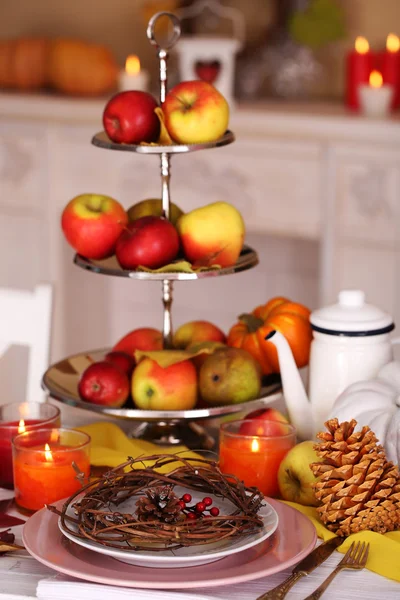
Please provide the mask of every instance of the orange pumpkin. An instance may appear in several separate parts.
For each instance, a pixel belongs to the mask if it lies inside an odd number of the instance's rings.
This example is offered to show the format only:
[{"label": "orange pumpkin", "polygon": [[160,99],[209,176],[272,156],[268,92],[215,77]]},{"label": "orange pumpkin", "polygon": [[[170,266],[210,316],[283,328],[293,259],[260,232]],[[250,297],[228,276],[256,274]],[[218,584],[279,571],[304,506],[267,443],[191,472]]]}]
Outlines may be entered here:
[{"label": "orange pumpkin", "polygon": [[13,40],[8,40],[0,42],[0,87],[24,90],[32,90],[42,88],[46,83],[46,75],[48,51],[48,41],[43,38],[20,38]]},{"label": "orange pumpkin", "polygon": [[101,95],[114,90],[117,84],[118,66],[111,51],[103,45],[87,43],[83,41],[72,39],[57,39],[52,42],[48,62],[48,78],[50,86],[63,93],[80,96],[94,96]]},{"label": "orange pumpkin", "polygon": [[259,306],[250,314],[244,314],[239,317],[239,322],[232,327],[228,334],[227,345],[247,350],[260,364],[264,375],[280,372],[277,351],[273,344],[264,339],[273,329],[281,332],[286,338],[291,348],[295,360],[298,367],[304,367],[309,363],[310,348],[312,337],[312,332],[309,318],[310,310],[304,306],[282,297],[277,297],[272,299],[264,305]]}]

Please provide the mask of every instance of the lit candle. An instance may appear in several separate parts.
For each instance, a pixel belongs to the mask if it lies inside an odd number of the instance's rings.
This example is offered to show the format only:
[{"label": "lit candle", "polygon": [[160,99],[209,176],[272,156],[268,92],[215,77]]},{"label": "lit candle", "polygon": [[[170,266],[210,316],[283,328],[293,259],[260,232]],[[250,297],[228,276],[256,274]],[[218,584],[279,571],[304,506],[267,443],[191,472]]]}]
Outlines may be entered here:
[{"label": "lit candle", "polygon": [[60,427],[60,412],[58,408],[52,405],[45,403],[31,403],[13,403],[4,405],[0,407],[0,486],[10,489],[13,488],[12,447],[12,439],[18,434],[35,428],[50,427]]},{"label": "lit candle", "polygon": [[385,117],[390,111],[394,92],[393,86],[383,84],[383,78],[381,72],[374,70],[370,73],[369,84],[360,85],[360,97],[361,111],[367,116],[377,118]]},{"label": "lit candle", "polygon": [[359,90],[360,84],[368,83],[370,73],[373,68],[373,56],[370,50],[369,44],[366,38],[360,36],[356,38],[355,47],[347,56],[347,74],[346,97],[346,103],[349,108],[354,109],[358,109],[360,105],[359,96]]},{"label": "lit candle", "polygon": [[265,495],[274,497],[278,495],[278,470],[281,462],[288,451],[295,445],[296,435],[294,427],[287,423],[274,421],[246,420],[240,420],[222,424],[220,430],[219,465],[222,472],[226,474],[233,474],[250,487],[255,486]]},{"label": "lit candle", "polygon": [[400,38],[395,34],[392,33],[387,36],[386,45],[386,50],[382,52],[378,55],[378,65],[382,75],[384,84],[393,86],[394,92],[392,102],[392,108],[397,108],[400,104]]},{"label": "lit candle", "polygon": [[126,58],[125,69],[120,72],[119,81],[119,91],[126,91],[135,90],[142,91],[148,91],[149,73],[141,68],[140,61],[136,55],[131,55]]},{"label": "lit candle", "polygon": [[13,462],[15,497],[16,504],[22,509],[32,512],[40,509],[46,504],[50,504],[68,497],[81,488],[82,482],[77,476],[77,469],[88,479],[90,472],[90,436],[80,431],[64,429],[37,429],[16,436],[13,441]]}]

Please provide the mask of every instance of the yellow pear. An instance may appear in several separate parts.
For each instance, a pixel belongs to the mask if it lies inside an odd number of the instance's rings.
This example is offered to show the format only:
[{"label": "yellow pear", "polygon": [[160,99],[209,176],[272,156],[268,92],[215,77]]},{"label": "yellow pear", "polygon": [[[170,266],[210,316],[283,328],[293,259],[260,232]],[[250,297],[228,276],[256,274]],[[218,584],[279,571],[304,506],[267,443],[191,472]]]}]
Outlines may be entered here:
[{"label": "yellow pear", "polygon": [[[131,206],[127,211],[129,222],[136,220],[145,216],[162,216],[162,199],[145,199]],[[184,214],[182,210],[175,204],[171,202],[170,209],[170,220],[174,226],[175,225],[180,216]]]},{"label": "yellow pear", "polygon": [[218,265],[223,268],[235,265],[243,246],[245,231],[245,226],[241,213],[230,203],[219,201],[193,210],[181,216],[177,223],[177,229],[180,236],[185,257],[194,265],[207,267]]}]

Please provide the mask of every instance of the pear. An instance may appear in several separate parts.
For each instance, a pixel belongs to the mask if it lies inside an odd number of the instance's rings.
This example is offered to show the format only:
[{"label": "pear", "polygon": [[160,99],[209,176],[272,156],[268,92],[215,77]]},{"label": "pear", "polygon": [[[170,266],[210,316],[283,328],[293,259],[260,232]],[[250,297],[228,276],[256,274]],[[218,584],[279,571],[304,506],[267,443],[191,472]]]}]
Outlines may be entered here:
[{"label": "pear", "polygon": [[[129,222],[131,222],[145,216],[163,216],[162,205],[162,199],[146,199],[131,206],[127,211]],[[171,203],[170,208],[170,220],[175,227],[177,221],[184,213],[175,203]]]},{"label": "pear", "polygon": [[199,376],[199,392],[204,401],[212,405],[226,405],[246,402],[258,398],[261,390],[261,370],[259,364],[246,350],[230,347],[226,347],[217,350],[206,358],[200,369]]},{"label": "pear", "polygon": [[193,210],[181,216],[178,221],[176,226],[181,239],[184,254],[188,261],[197,266],[209,267],[213,265],[218,265],[223,268],[232,266],[236,263],[242,249],[245,235],[245,226],[241,213],[232,205],[226,202],[215,202]]}]

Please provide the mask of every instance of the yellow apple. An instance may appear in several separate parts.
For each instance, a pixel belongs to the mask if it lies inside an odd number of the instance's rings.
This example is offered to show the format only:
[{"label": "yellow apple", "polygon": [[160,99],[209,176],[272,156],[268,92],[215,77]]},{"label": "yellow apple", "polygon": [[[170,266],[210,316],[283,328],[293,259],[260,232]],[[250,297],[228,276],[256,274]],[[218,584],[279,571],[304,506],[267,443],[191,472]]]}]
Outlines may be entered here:
[{"label": "yellow apple", "polygon": [[176,142],[184,144],[194,144],[211,142],[220,138],[227,129],[229,121],[229,105],[223,95],[210,83],[199,80],[181,82],[169,91],[162,106],[165,125],[172,139]]},{"label": "yellow apple", "polygon": [[177,223],[177,228],[185,256],[193,265],[208,267],[215,265],[222,267],[234,266],[242,250],[245,233],[245,226],[241,213],[230,203],[219,201],[193,210],[181,216]]},{"label": "yellow apple", "polygon": [[314,475],[309,465],[312,463],[321,461],[314,449],[314,442],[308,440],[300,443],[291,448],[284,458],[280,465],[278,473],[278,482],[280,494],[283,499],[308,506],[317,506],[319,503],[315,496],[313,486],[317,479]]},{"label": "yellow apple", "polygon": [[197,320],[199,321],[194,321],[188,322],[178,327],[173,336],[173,347],[181,349],[185,349],[194,344],[202,342],[212,341],[224,343],[226,342],[225,334],[215,325],[207,321]]},{"label": "yellow apple", "polygon": [[[146,199],[131,206],[127,211],[128,218],[130,222],[145,216],[163,216],[162,205],[162,199]],[[180,216],[185,213],[175,204],[171,202],[170,209],[170,215],[169,220],[175,225]]]}]

